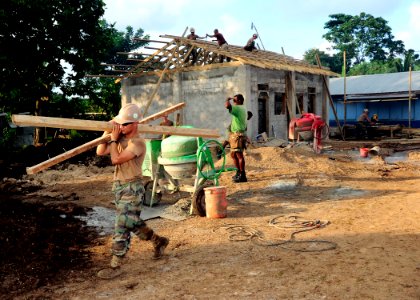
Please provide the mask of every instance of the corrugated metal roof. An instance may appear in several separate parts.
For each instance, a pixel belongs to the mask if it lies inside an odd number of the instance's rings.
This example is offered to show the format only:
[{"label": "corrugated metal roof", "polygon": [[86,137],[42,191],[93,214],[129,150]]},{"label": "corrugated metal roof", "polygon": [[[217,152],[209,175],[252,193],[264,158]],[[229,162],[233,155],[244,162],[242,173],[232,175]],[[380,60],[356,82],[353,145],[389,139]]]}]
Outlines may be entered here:
[{"label": "corrugated metal roof", "polygon": [[[350,76],[346,78],[346,95],[357,94],[381,94],[388,93],[409,92],[409,72],[400,72],[398,73],[392,73],[356,76]],[[330,95],[344,95],[344,77],[339,78],[330,78]],[[420,70],[415,72],[411,72],[411,91],[416,91],[420,92]]]}]

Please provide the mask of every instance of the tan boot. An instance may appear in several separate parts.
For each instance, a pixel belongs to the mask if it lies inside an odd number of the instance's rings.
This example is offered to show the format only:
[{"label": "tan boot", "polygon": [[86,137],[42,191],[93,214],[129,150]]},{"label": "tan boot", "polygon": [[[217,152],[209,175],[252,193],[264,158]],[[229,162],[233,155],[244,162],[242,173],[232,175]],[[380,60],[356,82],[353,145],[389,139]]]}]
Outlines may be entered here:
[{"label": "tan boot", "polygon": [[153,259],[160,259],[163,255],[165,249],[168,245],[169,243],[169,239],[165,237],[161,237],[155,234],[154,234],[151,240],[152,240],[154,248],[154,254]]},{"label": "tan boot", "polygon": [[120,267],[122,263],[123,259],[123,256],[121,256],[113,255],[110,263],[111,268],[115,269],[116,268]]}]

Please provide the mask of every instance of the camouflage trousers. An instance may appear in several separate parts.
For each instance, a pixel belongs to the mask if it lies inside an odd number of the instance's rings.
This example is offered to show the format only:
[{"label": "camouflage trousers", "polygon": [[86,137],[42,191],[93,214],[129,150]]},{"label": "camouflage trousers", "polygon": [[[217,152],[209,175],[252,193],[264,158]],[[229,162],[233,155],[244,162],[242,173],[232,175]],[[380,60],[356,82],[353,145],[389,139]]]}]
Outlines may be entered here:
[{"label": "camouflage trousers", "polygon": [[131,231],[141,239],[146,240],[150,239],[149,235],[144,233],[144,231],[147,227],[144,221],[140,218],[141,208],[145,193],[144,185],[140,180],[133,182],[121,184],[119,181],[114,182],[112,191],[114,192],[115,196],[116,213],[115,224],[115,229],[113,238],[112,251],[112,255],[122,256],[126,254],[130,246]]}]

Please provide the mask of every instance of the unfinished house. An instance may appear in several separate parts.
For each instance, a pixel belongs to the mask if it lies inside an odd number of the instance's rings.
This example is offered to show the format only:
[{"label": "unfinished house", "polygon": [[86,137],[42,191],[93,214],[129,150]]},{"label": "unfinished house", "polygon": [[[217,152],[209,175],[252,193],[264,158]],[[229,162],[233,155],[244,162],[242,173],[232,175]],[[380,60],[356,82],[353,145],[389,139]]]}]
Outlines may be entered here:
[{"label": "unfinished house", "polygon": [[[165,35],[161,38],[169,40],[160,48],[144,47],[155,51],[118,78],[122,84],[122,104],[135,103],[144,108],[145,116],[149,115],[181,102],[186,102],[186,107],[177,115],[169,116],[172,120],[184,125],[191,125],[198,128],[218,129],[223,137],[231,118],[224,106],[225,99],[236,94],[244,94],[246,108],[254,114],[248,124],[248,136],[254,138],[259,134],[265,132],[268,137],[287,139],[289,121],[303,112],[311,112],[321,116],[327,121],[329,108],[327,95],[328,77],[337,75],[327,69],[312,65],[285,55],[263,50],[249,52],[238,46],[229,45],[228,49],[221,49],[216,43],[202,40],[191,40],[177,36]],[[162,43],[162,41],[150,41],[150,43]]]}]

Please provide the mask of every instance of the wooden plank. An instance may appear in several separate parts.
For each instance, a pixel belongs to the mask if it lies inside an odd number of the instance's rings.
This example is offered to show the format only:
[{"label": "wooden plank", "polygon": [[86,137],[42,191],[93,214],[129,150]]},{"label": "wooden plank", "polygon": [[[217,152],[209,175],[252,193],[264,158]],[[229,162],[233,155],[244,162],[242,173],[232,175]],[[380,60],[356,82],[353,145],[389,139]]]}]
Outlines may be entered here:
[{"label": "wooden plank", "polygon": [[[107,143],[111,138],[110,134],[101,137],[89,142],[79,146],[71,150],[59,155],[52,158],[27,169],[27,174],[34,174],[54,165],[93,148],[103,143]],[[146,123],[160,118],[164,115],[174,112],[186,106],[184,102],[175,105],[155,114],[141,120],[140,123]]]},{"label": "wooden plank", "polygon": [[141,124],[153,121],[162,117],[167,114],[169,114],[173,112],[181,109],[185,107],[185,102],[183,102],[178,104],[177,104],[164,110],[149,116],[143,119],[139,122]]},{"label": "wooden plank", "polygon": [[[19,126],[24,126],[45,127],[94,131],[112,131],[112,124],[104,121],[98,121],[75,119],[60,118],[36,116],[24,115],[12,115],[12,119],[13,123]],[[139,133],[159,134],[174,135],[200,137],[209,138],[216,138],[220,137],[218,130],[214,129],[184,128],[165,126],[155,126],[139,124],[138,129]]]},{"label": "wooden plank", "polygon": [[72,157],[91,149],[99,145],[100,144],[108,142],[111,138],[110,133],[109,135],[98,138],[87,143],[77,147],[71,150],[40,163],[34,166],[27,168],[26,169],[27,174],[34,174],[39,172],[47,168],[57,164]]}]

